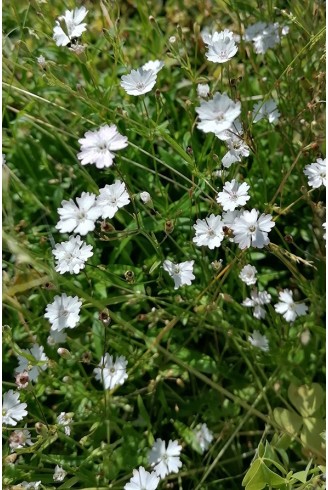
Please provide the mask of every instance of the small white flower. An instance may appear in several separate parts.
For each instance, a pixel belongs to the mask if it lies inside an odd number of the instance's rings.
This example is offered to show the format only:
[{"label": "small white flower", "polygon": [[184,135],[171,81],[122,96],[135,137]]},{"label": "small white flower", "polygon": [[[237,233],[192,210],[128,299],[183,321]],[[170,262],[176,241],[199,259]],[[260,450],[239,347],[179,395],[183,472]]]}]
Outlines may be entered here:
[{"label": "small white flower", "polygon": [[179,458],[182,447],[175,441],[169,440],[167,448],[164,440],[158,438],[152,447],[148,457],[149,464],[153,467],[157,475],[162,478],[171,473],[178,473],[179,469],[182,465],[182,463]]},{"label": "small white flower", "polygon": [[65,434],[68,436],[71,434],[71,429],[70,424],[72,423],[73,419],[73,417],[71,413],[61,412],[57,418],[57,422],[59,425],[64,427]]},{"label": "small white flower", "polygon": [[95,378],[100,381],[104,383],[104,389],[112,389],[117,386],[122,385],[128,377],[128,375],[126,372],[126,367],[128,362],[124,356],[120,356],[116,358],[114,363],[113,356],[106,353],[102,358],[97,368],[94,368]]},{"label": "small white flower", "polygon": [[[231,228],[236,219],[240,217],[242,215],[243,211],[244,210],[239,210],[235,209],[237,210],[231,211],[223,212],[222,216],[222,220],[225,227]],[[233,238],[232,241],[234,241]]]},{"label": "small white flower", "polygon": [[257,280],[256,273],[257,275],[257,271],[255,267],[249,264],[248,264],[244,266],[240,272],[239,277],[246,285],[252,285],[256,284]]},{"label": "small white flower", "polygon": [[22,420],[28,413],[25,409],[28,405],[25,403],[20,403],[20,393],[9,390],[8,392],[4,393],[3,397],[2,412],[2,420],[3,424],[9,425],[16,426],[18,421]]},{"label": "small white flower", "polygon": [[133,472],[133,476],[128,483],[124,486],[124,490],[156,490],[158,486],[160,479],[161,478],[157,477],[155,472],[150,473],[146,471],[144,467],[140,466],[138,470],[134,469]]},{"label": "small white flower", "polygon": [[253,41],[256,37],[261,35],[266,27],[267,25],[266,23],[262,22],[258,22],[246,28],[244,35],[244,40],[247,41]]},{"label": "small white flower", "polygon": [[40,55],[40,56],[36,58],[37,62],[41,68],[44,68],[46,65],[46,60],[44,56],[42,55]]},{"label": "small white flower", "polygon": [[210,88],[208,84],[198,84],[197,87],[197,92],[198,96],[204,98],[208,97],[210,90]]},{"label": "small white flower", "polygon": [[279,120],[280,114],[277,108],[277,104],[272,98],[264,102],[260,101],[254,105],[253,112],[253,117],[254,115],[253,123],[256,123],[262,119],[267,118],[269,122],[275,124]]},{"label": "small white flower", "polygon": [[209,247],[209,249],[213,249],[220,246],[224,236],[223,228],[224,224],[222,221],[221,216],[216,216],[212,213],[209,217],[202,220],[197,218],[196,224],[192,226],[195,229],[196,233],[195,237],[193,238],[193,242],[200,246],[204,245]]},{"label": "small white flower", "polygon": [[181,263],[176,264],[166,259],[163,263],[163,267],[165,271],[169,273],[169,274],[173,279],[175,284],[173,289],[177,289],[183,285],[191,285],[191,281],[195,278],[193,271],[194,260],[190,261],[186,261]]},{"label": "small white flower", "polygon": [[253,41],[254,49],[257,54],[264,54],[268,49],[272,48],[281,41],[281,35],[285,35],[289,33],[289,28],[284,25],[281,29],[278,23],[268,24],[263,22],[259,22],[249,27],[245,30],[244,39],[247,41]]},{"label": "small white flower", "polygon": [[67,473],[63,468],[58,465],[56,465],[55,470],[53,475],[53,479],[55,482],[59,482],[63,481],[67,474]]},{"label": "small white flower", "polygon": [[12,432],[11,433],[9,439],[9,446],[12,452],[18,449],[25,447],[26,445],[30,446],[33,445],[30,432],[26,429],[26,425],[25,424],[25,428],[21,430],[16,430]]},{"label": "small white flower", "polygon": [[234,241],[238,244],[240,249],[244,249],[252,246],[256,248],[262,248],[270,243],[268,236],[268,234],[275,225],[270,214],[261,214],[259,217],[259,211],[253,209],[250,211],[244,211],[239,217],[235,219],[231,227],[234,233]]},{"label": "small white flower", "polygon": [[260,319],[265,318],[266,314],[265,310],[262,306],[266,304],[269,304],[271,300],[271,295],[265,291],[258,292],[255,288],[251,293],[251,298],[247,298],[243,301],[242,305],[248,307],[254,307],[253,316],[258,319]]},{"label": "small white flower", "polygon": [[64,343],[65,343],[67,338],[67,334],[62,330],[63,331],[52,330],[51,328],[50,333],[50,334],[47,339],[47,343],[49,346],[53,346],[57,344]]},{"label": "small white flower", "polygon": [[[27,372],[29,376],[29,381],[36,381],[40,373],[48,367],[47,361],[49,360],[44,351],[44,347],[37,344],[35,344],[29,349],[22,349],[21,354],[17,356],[19,364],[15,371],[16,373],[20,373]],[[33,361],[29,358],[32,356],[33,357]],[[24,356],[25,353],[28,357]]]},{"label": "small white flower", "polygon": [[147,70],[153,71],[156,75],[164,66],[164,62],[162,61],[156,60],[154,60],[149,61],[141,67],[144,71],[149,71]]},{"label": "small white flower", "polygon": [[62,233],[68,233],[73,232],[82,235],[86,235],[89,231],[93,231],[95,228],[95,222],[99,217],[99,211],[95,204],[97,195],[83,191],[81,197],[76,197],[77,205],[71,198],[69,201],[63,200],[61,204],[63,206],[57,210],[61,218],[55,227]]},{"label": "small white flower", "polygon": [[71,236],[68,241],[62,242],[56,245],[52,252],[55,257],[57,262],[55,270],[61,274],[68,272],[72,274],[78,274],[81,270],[85,268],[85,263],[93,254],[92,249],[94,248],[90,245],[86,245],[79,235],[75,236]]},{"label": "small white flower", "polygon": [[151,198],[150,194],[146,191],[140,193],[140,198],[143,203],[146,204],[151,202]]},{"label": "small white flower", "polygon": [[224,31],[220,32],[215,32],[211,38],[210,43],[208,46],[208,51],[206,54],[206,58],[210,61],[218,63],[224,63],[228,61],[237,53],[238,49],[234,39],[233,33],[230,31],[225,29]]},{"label": "small white flower", "polygon": [[172,36],[169,38],[169,42],[172,44],[174,44],[176,41],[176,36]]},{"label": "small white flower", "polygon": [[259,331],[258,330],[254,330],[252,334],[253,335],[248,336],[248,340],[251,344],[251,345],[260,349],[265,352],[269,351],[269,343],[267,338],[265,335],[261,335]]},{"label": "small white flower", "polygon": [[217,202],[222,205],[224,211],[233,211],[239,206],[244,206],[250,198],[248,191],[250,187],[247,183],[238,184],[234,178],[231,182],[226,182],[223,188],[223,191],[218,193]]},{"label": "small white flower", "polygon": [[41,481],[32,482],[28,482],[24,481],[20,483],[20,486],[29,490],[38,490],[41,484]]},{"label": "small white flower", "polygon": [[[88,12],[84,6],[82,6],[71,11],[67,10],[65,11],[65,15],[59,17],[56,21],[56,25],[53,31],[53,38],[55,41],[57,46],[65,46],[70,43],[74,39],[79,38],[86,29],[86,23],[81,23],[87,14]],[[66,33],[60,25],[60,21],[64,21],[66,25]]]},{"label": "small white flower", "polygon": [[306,165],[303,171],[306,176],[307,176],[308,180],[308,184],[313,188],[318,188],[322,185],[326,186],[326,159],[317,158],[316,162]]},{"label": "small white flower", "polygon": [[210,431],[205,423],[197,425],[193,432],[194,432],[197,441],[200,447],[202,452],[206,451],[208,448],[213,439],[213,433]]},{"label": "small white flower", "polygon": [[130,74],[121,76],[121,85],[128,94],[136,96],[144,94],[152,90],[156,82],[157,77],[157,73],[152,70],[144,70],[142,67],[137,70],[132,70]]},{"label": "small white flower", "polygon": [[115,180],[114,184],[108,185],[108,184],[103,188],[99,190],[99,196],[97,197],[96,204],[99,214],[103,219],[108,218],[113,218],[116,213],[118,209],[129,204],[130,200],[129,195],[126,189],[125,183],[119,180]]},{"label": "small white flower", "polygon": [[293,295],[292,291],[288,289],[283,289],[285,290],[279,292],[279,302],[274,305],[276,312],[282,314],[287,322],[293,322],[298,316],[302,316],[307,314],[308,308],[305,303],[295,303],[293,299]]},{"label": "small white flower", "polygon": [[220,140],[223,132],[231,128],[234,121],[241,113],[241,105],[239,101],[235,103],[225,93],[223,94],[216,92],[212,100],[206,101],[201,101],[201,106],[195,109],[199,117],[200,121],[196,126],[205,133],[213,132]]},{"label": "small white flower", "polygon": [[53,303],[47,305],[46,310],[44,317],[48,319],[52,326],[51,329],[53,331],[60,331],[66,328],[74,328],[78,323],[80,318],[79,314],[82,301],[77,297],[68,296],[64,293],[60,296],[55,296]]},{"label": "small white flower", "polygon": [[128,146],[128,141],[127,137],[120,134],[117,129],[116,125],[105,125],[94,131],[88,131],[84,134],[84,138],[78,140],[81,146],[80,151],[77,155],[77,157],[81,162],[82,165],[93,164],[99,169],[100,169],[112,166],[115,156],[115,151],[120,150]]}]

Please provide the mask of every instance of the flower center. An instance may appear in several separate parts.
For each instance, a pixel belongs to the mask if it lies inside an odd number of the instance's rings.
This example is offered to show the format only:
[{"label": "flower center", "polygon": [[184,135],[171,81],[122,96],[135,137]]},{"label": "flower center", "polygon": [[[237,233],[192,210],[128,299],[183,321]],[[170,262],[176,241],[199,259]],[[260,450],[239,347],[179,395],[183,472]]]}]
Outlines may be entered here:
[{"label": "flower center", "polygon": [[115,374],[116,371],[114,367],[110,368],[109,370],[111,374]]},{"label": "flower center", "polygon": [[219,111],[216,116],[216,118],[219,122],[220,121],[224,119],[224,113],[221,111]]},{"label": "flower center", "polygon": [[249,228],[249,230],[251,233],[255,232],[256,228],[256,226],[255,225],[251,225]]},{"label": "flower center", "polygon": [[175,265],[174,268],[174,272],[175,274],[179,274],[180,273],[180,269],[178,265]]},{"label": "flower center", "polygon": [[142,82],[138,82],[136,85],[137,90],[141,91],[142,90],[144,89],[144,83]]},{"label": "flower center", "polygon": [[207,232],[207,236],[210,237],[210,238],[215,236],[215,233],[213,229],[209,228]]}]

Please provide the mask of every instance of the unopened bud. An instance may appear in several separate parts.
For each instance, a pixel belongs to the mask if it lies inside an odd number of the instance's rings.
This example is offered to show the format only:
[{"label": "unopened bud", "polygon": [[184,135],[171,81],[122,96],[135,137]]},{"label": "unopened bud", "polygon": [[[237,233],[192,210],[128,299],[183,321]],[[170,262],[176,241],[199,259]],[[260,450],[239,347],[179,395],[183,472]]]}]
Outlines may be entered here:
[{"label": "unopened bud", "polygon": [[71,354],[68,349],[61,347],[57,349],[57,352],[59,356],[65,359],[69,359],[71,358]]},{"label": "unopened bud", "polygon": [[174,231],[174,226],[172,221],[171,220],[167,220],[165,223],[165,232],[168,234],[172,233],[173,229]]},{"label": "unopened bud", "polygon": [[106,326],[110,324],[111,323],[111,319],[109,315],[109,311],[107,308],[100,312],[98,317],[101,322]]}]

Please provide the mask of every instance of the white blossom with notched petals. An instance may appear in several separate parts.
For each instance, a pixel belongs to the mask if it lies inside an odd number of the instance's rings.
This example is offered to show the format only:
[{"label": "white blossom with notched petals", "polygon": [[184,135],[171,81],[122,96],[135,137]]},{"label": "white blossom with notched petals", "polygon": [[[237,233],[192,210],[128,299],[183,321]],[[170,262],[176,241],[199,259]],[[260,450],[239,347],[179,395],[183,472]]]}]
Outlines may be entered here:
[{"label": "white blossom with notched petals", "polygon": [[256,284],[257,280],[257,276],[256,278],[257,271],[255,267],[249,264],[247,264],[242,268],[240,272],[239,277],[246,285],[252,285]]},{"label": "white blossom with notched petals", "polygon": [[158,438],[153,445],[150,452],[148,456],[149,463],[160,478],[163,478],[167,475],[171,473],[178,473],[179,469],[182,465],[179,457],[182,447],[177,441],[169,440],[167,448],[164,440]]},{"label": "white blossom with notched petals", "polygon": [[88,192],[82,192],[81,197],[76,197],[76,205],[72,198],[68,201],[64,200],[61,202],[62,207],[58,209],[58,214],[60,215],[60,219],[56,226],[57,229],[62,233],[68,233],[73,232],[80,235],[86,235],[89,231],[93,231],[95,228],[95,222],[99,217],[99,209],[95,206],[96,200],[96,195]]},{"label": "white blossom with notched petals", "polygon": [[[29,376],[29,381],[36,381],[40,373],[48,367],[48,358],[44,352],[44,347],[37,344],[35,344],[29,349],[23,349],[20,355],[17,356],[19,364],[15,371],[16,373],[20,373],[27,372]],[[33,360],[29,359],[32,355]],[[23,355],[26,354],[27,356]]]},{"label": "white blossom with notched petals", "polygon": [[222,205],[224,211],[234,211],[237,207],[245,205],[250,198],[248,191],[250,187],[246,182],[239,184],[233,178],[231,182],[226,182],[223,188],[223,191],[218,193],[218,195],[216,199],[218,203]]},{"label": "white blossom with notched petals", "polygon": [[121,76],[121,85],[127,93],[127,94],[137,96],[142,95],[152,90],[156,82],[157,78],[157,73],[152,70],[144,70],[142,67],[137,70],[132,70],[130,74]]},{"label": "white blossom with notched petals", "polygon": [[26,425],[25,424],[25,428],[21,430],[16,430],[12,432],[11,433],[9,437],[9,446],[11,450],[11,452],[15,451],[16,449],[20,449],[26,446],[26,445],[30,446],[34,444],[33,443],[31,439],[31,433],[26,429]]},{"label": "white blossom with notched petals", "polygon": [[208,45],[208,51],[206,54],[206,58],[210,61],[218,63],[224,63],[230,60],[237,52],[238,48],[235,42],[233,33],[230,31],[225,29],[224,31],[219,32],[215,32],[212,36]]},{"label": "white blossom with notched petals", "polygon": [[223,228],[224,224],[220,216],[216,216],[212,213],[209,217],[202,220],[197,218],[196,224],[192,226],[195,229],[196,233],[195,237],[193,238],[193,242],[200,246],[208,246],[209,249],[213,249],[220,246],[224,236]]},{"label": "white blossom with notched petals", "polygon": [[308,184],[313,188],[318,188],[322,185],[326,186],[326,159],[317,158],[316,162],[306,165],[303,171],[306,176],[307,176],[308,180]]},{"label": "white blossom with notched petals", "polygon": [[257,54],[264,54],[267,50],[276,46],[281,40],[281,36],[287,35],[290,29],[286,26],[280,27],[279,23],[269,24],[263,22],[259,22],[255,24],[250,26],[245,30],[244,37],[245,41],[252,41],[253,43],[254,49]]},{"label": "white blossom with notched petals", "polygon": [[55,470],[53,475],[53,479],[55,482],[59,482],[63,481],[67,474],[67,473],[63,468],[58,465],[56,465]]},{"label": "white blossom with notched petals", "polygon": [[195,278],[193,271],[194,260],[190,261],[186,261],[181,263],[176,264],[166,259],[163,263],[163,267],[165,271],[169,273],[169,275],[173,278],[174,282],[174,289],[178,289],[180,286],[187,285],[191,285],[191,281]]},{"label": "white blossom with notched petals", "polygon": [[254,105],[253,112],[253,123],[257,123],[259,121],[264,118],[268,119],[270,123],[276,124],[280,116],[280,114],[277,108],[277,104],[272,98],[264,102],[260,101]]},{"label": "white blossom with notched petals", "polygon": [[28,406],[26,403],[20,403],[20,393],[9,390],[8,392],[4,393],[3,397],[2,410],[2,420],[3,424],[13,426],[17,425],[17,421],[21,420],[29,413],[24,409]]},{"label": "white blossom with notched petals", "polygon": [[53,331],[60,331],[66,328],[74,328],[78,323],[80,318],[79,314],[82,303],[77,296],[74,297],[68,296],[64,293],[60,296],[55,296],[53,303],[47,305],[46,310],[44,317],[48,319],[52,326],[51,329]]},{"label": "white blossom with notched petals", "polygon": [[[87,14],[88,12],[84,6],[82,6],[71,11],[67,10],[65,11],[65,15],[60,16],[56,21],[56,25],[53,31],[53,38],[55,41],[57,46],[65,46],[70,43],[74,39],[79,38],[86,29],[86,23],[81,23]],[[60,22],[64,23],[66,28],[66,32],[62,29]]]},{"label": "white blossom with notched petals", "polygon": [[57,424],[64,427],[64,431],[67,436],[69,436],[71,433],[71,429],[70,425],[72,424],[73,420],[73,414],[71,413],[61,412],[57,417]]},{"label": "white blossom with notched petals", "polygon": [[201,103],[200,107],[196,108],[196,111],[199,117],[200,121],[197,125],[199,129],[206,133],[212,132],[220,139],[221,134],[232,127],[234,120],[241,114],[241,105],[239,101],[233,102],[225,93],[223,94],[216,92],[212,100],[207,101],[203,100]]},{"label": "white blossom with notched petals", "polygon": [[194,430],[193,430],[196,440],[198,443],[200,447],[202,452],[205,452],[208,448],[213,439],[213,433],[210,431],[205,423],[196,426]]},{"label": "white blossom with notched petals", "polygon": [[56,245],[52,252],[56,259],[56,266],[55,270],[61,274],[68,272],[72,274],[78,274],[81,270],[85,268],[85,263],[93,254],[92,249],[94,248],[90,245],[88,245],[84,242],[78,234],[77,236],[71,236],[68,241],[62,242]]},{"label": "white blossom with notched petals", "polygon": [[259,331],[258,330],[254,330],[252,334],[253,335],[248,336],[248,340],[252,346],[256,347],[265,352],[269,351],[269,343],[267,338],[265,335],[261,335]]},{"label": "white blossom with notched petals", "polygon": [[150,60],[141,67],[144,71],[153,71],[156,75],[164,66],[164,62],[159,60]]},{"label": "white blossom with notched petals", "polygon": [[263,305],[269,304],[271,300],[271,295],[265,291],[258,292],[255,288],[251,293],[251,298],[247,298],[243,301],[242,305],[246,307],[252,307],[254,308],[253,315],[255,318],[260,319],[265,318],[266,314],[266,312],[264,308],[263,309]]},{"label": "white blossom with notched petals", "polygon": [[262,248],[270,243],[270,239],[268,238],[268,234],[275,225],[270,214],[261,214],[259,217],[259,211],[253,209],[250,211],[244,211],[237,219],[236,217],[231,227],[234,234],[234,242],[238,244],[240,249],[244,249],[252,246],[256,248]]},{"label": "white blossom with notched petals", "polygon": [[138,470],[134,469],[133,471],[133,475],[129,482],[124,486],[124,490],[156,490],[160,481],[160,479],[155,472],[150,473],[146,471],[144,467],[140,466]]},{"label": "white blossom with notched petals", "polygon": [[305,303],[295,303],[293,297],[292,291],[288,289],[283,289],[285,290],[279,292],[279,302],[274,305],[276,312],[282,314],[287,322],[293,322],[298,316],[302,316],[307,314],[308,308]]},{"label": "white blossom with notched petals", "polygon": [[129,195],[126,189],[125,183],[119,180],[115,180],[114,184],[108,185],[108,184],[103,188],[99,190],[99,196],[97,197],[96,204],[100,216],[104,219],[109,218],[113,218],[119,208],[126,206],[130,201]]},{"label": "white blossom with notched petals", "polygon": [[112,389],[118,386],[123,384],[128,377],[128,374],[126,373],[127,361],[125,357],[121,356],[117,357],[114,362],[113,356],[106,353],[102,358],[97,368],[94,368],[95,378],[103,383],[105,389]]}]

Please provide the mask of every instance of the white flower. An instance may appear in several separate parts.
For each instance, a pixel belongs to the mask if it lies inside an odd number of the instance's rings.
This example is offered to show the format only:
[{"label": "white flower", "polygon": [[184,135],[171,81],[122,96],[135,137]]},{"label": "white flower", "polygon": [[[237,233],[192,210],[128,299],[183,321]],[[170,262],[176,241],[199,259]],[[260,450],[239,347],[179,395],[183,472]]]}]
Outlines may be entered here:
[{"label": "white flower", "polygon": [[28,482],[24,481],[20,483],[20,486],[29,490],[38,490],[41,484],[41,481],[32,482]]},{"label": "white flower", "polygon": [[248,336],[248,340],[251,344],[251,345],[260,349],[265,352],[269,351],[269,343],[267,338],[265,335],[261,335],[259,331],[258,330],[254,330],[252,334],[253,335]]},{"label": "white flower", "polygon": [[253,266],[249,264],[248,264],[244,266],[240,272],[239,277],[246,285],[251,285],[256,284],[257,280],[256,276],[257,272],[256,268]]},{"label": "white flower", "polygon": [[129,204],[130,200],[129,195],[126,189],[125,184],[119,180],[115,180],[114,184],[108,185],[108,184],[103,188],[99,190],[99,195],[97,198],[96,203],[99,214],[103,219],[108,218],[113,218],[119,208]]},{"label": "white flower", "polygon": [[44,68],[46,65],[46,60],[44,56],[42,55],[40,55],[40,56],[36,58],[37,62],[41,68]]},{"label": "white flower", "polygon": [[244,141],[242,136],[243,134],[243,129],[240,120],[236,119],[233,123],[230,129],[220,133],[220,139],[226,141],[229,150],[222,159],[222,164],[225,168],[229,168],[232,164],[238,161],[241,161],[242,157],[248,157],[250,152],[250,148]]},{"label": "white flower", "polygon": [[90,245],[86,245],[79,235],[75,236],[77,237],[71,236],[69,240],[56,245],[52,252],[55,257],[57,262],[55,270],[61,274],[68,272],[72,274],[78,274],[85,267],[85,263],[93,254],[92,249],[94,248]]},{"label": "white flower", "polygon": [[191,285],[191,281],[195,278],[193,271],[194,260],[190,261],[186,261],[181,263],[176,264],[166,259],[163,263],[163,267],[165,271],[169,273],[169,274],[173,279],[175,284],[173,289],[177,289],[183,285]]},{"label": "white flower", "polygon": [[92,131],[88,131],[84,134],[84,138],[78,140],[81,146],[80,151],[77,155],[77,157],[81,162],[82,165],[95,164],[98,169],[112,166],[115,156],[115,151],[120,150],[128,146],[128,141],[127,137],[120,134],[117,129],[116,125],[105,125],[97,130]]},{"label": "white flower", "polygon": [[307,314],[308,308],[305,303],[295,303],[293,299],[293,295],[292,291],[288,289],[284,289],[283,291],[279,292],[279,302],[274,305],[276,312],[282,314],[287,322],[293,322],[298,316],[302,316]]},{"label": "white flower", "polygon": [[206,58],[210,61],[218,63],[223,63],[228,61],[237,53],[238,49],[233,36],[232,32],[228,30],[225,30],[221,32],[215,32],[211,38],[210,43],[208,46],[208,51],[206,54]]},{"label": "white flower", "polygon": [[[236,219],[240,217],[242,215],[243,211],[244,210],[239,210],[235,209],[237,210],[231,211],[223,212],[222,216],[222,220],[225,227],[231,228]],[[234,241],[233,238],[232,241]]]},{"label": "white flower", "polygon": [[326,186],[326,159],[317,158],[316,162],[306,165],[303,171],[308,178],[308,184],[313,188],[318,188],[322,185]]},{"label": "white flower", "polygon": [[262,34],[267,25],[266,23],[262,22],[258,22],[246,28],[244,35],[244,40],[247,41],[251,41]]},{"label": "white flower", "polygon": [[155,443],[154,443],[148,456],[148,460],[151,465],[154,469],[157,475],[163,478],[171,472],[178,473],[179,469],[182,465],[182,463],[179,458],[182,447],[175,441],[169,440],[167,448],[166,447],[166,442],[158,438]]},{"label": "white flower", "polygon": [[128,94],[136,96],[144,94],[152,90],[156,82],[157,77],[157,73],[152,70],[144,70],[142,67],[137,70],[132,70],[130,74],[121,76],[121,85]]},{"label": "white flower", "polygon": [[200,121],[196,126],[205,133],[212,132],[221,140],[221,133],[232,127],[233,122],[241,114],[241,105],[239,101],[235,103],[225,93],[223,94],[216,92],[212,100],[206,101],[201,101],[201,106],[195,109],[199,117]]},{"label": "white flower", "polygon": [[24,447],[27,445],[31,446],[33,443],[31,439],[31,435],[29,431],[26,429],[26,425],[25,424],[25,428],[21,430],[16,430],[12,432],[11,433],[9,437],[9,446],[12,452],[16,450]]},{"label": "white flower", "polygon": [[133,476],[128,483],[124,486],[124,490],[156,490],[160,480],[160,478],[156,476],[155,472],[150,473],[146,471],[144,467],[140,466],[138,470],[134,469],[133,472]]},{"label": "white flower", "polygon": [[197,441],[200,447],[202,452],[206,451],[208,448],[213,439],[213,433],[210,431],[205,423],[197,425],[193,432],[194,432]]},{"label": "white flower", "polygon": [[239,217],[235,219],[231,227],[234,233],[234,241],[238,244],[240,249],[244,249],[250,247],[251,245],[256,248],[262,248],[270,243],[268,236],[268,232],[276,225],[271,219],[273,217],[269,214],[261,214],[259,217],[259,211],[253,209],[250,211],[244,211]]},{"label": "white flower", "polygon": [[80,318],[79,314],[82,303],[77,296],[73,297],[72,296],[68,296],[64,293],[60,296],[55,296],[53,303],[47,305],[46,310],[44,317],[49,319],[49,321],[52,325],[51,330],[56,332],[56,330],[60,331],[66,328],[74,328],[78,323]]},{"label": "white flower", "polygon": [[205,98],[209,95],[210,89],[209,85],[207,84],[198,84],[197,87],[197,93],[199,97]]},{"label": "white flower", "polygon": [[[47,364],[48,358],[44,352],[44,347],[37,344],[35,344],[29,349],[22,349],[21,354],[17,356],[19,364],[15,371],[16,373],[20,373],[27,372],[29,376],[29,381],[37,381],[38,376],[43,370],[47,369]],[[31,355],[34,360],[31,360]],[[26,353],[27,357],[23,355]]]},{"label": "white flower", "polygon": [[254,115],[253,123],[256,123],[262,119],[267,118],[269,122],[275,124],[279,120],[280,114],[277,108],[277,104],[272,98],[264,102],[260,101],[254,105],[253,112],[253,117]]},{"label": "white flower", "polygon": [[16,426],[18,421],[22,420],[28,413],[25,409],[28,405],[25,403],[20,403],[20,393],[9,390],[8,392],[4,393],[3,397],[2,412],[2,420],[3,424],[9,425]]},{"label": "white flower", "polygon": [[62,208],[58,208],[58,214],[60,215],[60,219],[56,226],[56,227],[61,233],[72,232],[82,235],[86,235],[89,231],[93,231],[95,228],[95,222],[98,217],[99,219],[99,211],[95,204],[97,195],[83,191],[81,197],[76,197],[77,205],[71,198],[69,201],[63,200],[61,204]]},{"label": "white flower", "polygon": [[224,211],[233,211],[239,206],[244,206],[250,198],[248,194],[249,186],[247,183],[238,184],[234,178],[231,182],[226,182],[223,188],[223,191],[218,193],[217,202],[222,205]]},{"label": "white flower", "polygon": [[156,75],[164,66],[164,62],[162,61],[156,60],[154,60],[149,61],[141,67],[144,71],[153,71]]},{"label": "white flower", "polygon": [[194,236],[193,241],[196,245],[201,246],[205,245],[209,247],[209,249],[213,249],[220,246],[224,236],[223,228],[224,224],[221,219],[221,216],[216,216],[212,213],[209,217],[202,220],[197,218],[196,224],[192,226],[196,232],[195,238]]},{"label": "white flower", "polygon": [[55,470],[53,476],[53,480],[57,482],[59,482],[63,481],[67,474],[67,473],[63,468],[58,465],[56,465]]},{"label": "white flower", "polygon": [[258,319],[260,319],[265,318],[266,314],[265,310],[262,306],[266,304],[269,304],[271,300],[271,295],[265,291],[258,292],[255,288],[251,293],[251,298],[247,298],[243,301],[242,305],[248,307],[254,307],[253,316]]},{"label": "white flower", "polygon": [[[70,43],[74,39],[79,38],[86,29],[86,23],[81,23],[83,19],[84,19],[88,12],[85,7],[79,7],[81,8],[76,8],[72,11],[66,10],[64,15],[59,17],[56,21],[56,25],[53,31],[53,38],[55,41],[57,46],[65,46]],[[66,31],[65,33],[60,24],[60,21],[64,21],[66,25]]]},{"label": "white flower", "polygon": [[126,371],[126,367],[128,362],[124,356],[120,356],[116,358],[115,363],[112,356],[107,353],[102,358],[97,368],[94,368],[95,378],[100,381],[104,383],[104,389],[112,389],[117,386],[122,385],[128,377]]},{"label": "white flower", "polygon": [[63,331],[52,330],[51,328],[50,333],[50,334],[47,339],[47,343],[49,346],[53,346],[60,343],[65,343],[67,338],[67,334],[62,330]]},{"label": "white flower", "polygon": [[140,198],[143,203],[146,204],[151,202],[151,198],[150,194],[146,191],[140,193]]},{"label": "white flower", "polygon": [[62,426],[64,427],[65,434],[68,436],[70,435],[71,431],[70,423],[71,424],[73,420],[73,417],[71,413],[61,412],[57,418],[57,423]]},{"label": "white flower", "polygon": [[244,39],[247,41],[253,41],[254,49],[257,54],[264,54],[268,49],[272,48],[281,41],[281,35],[285,35],[289,32],[289,28],[283,25],[282,30],[278,23],[271,24],[267,24],[263,22],[259,22],[249,27],[245,30]]}]

